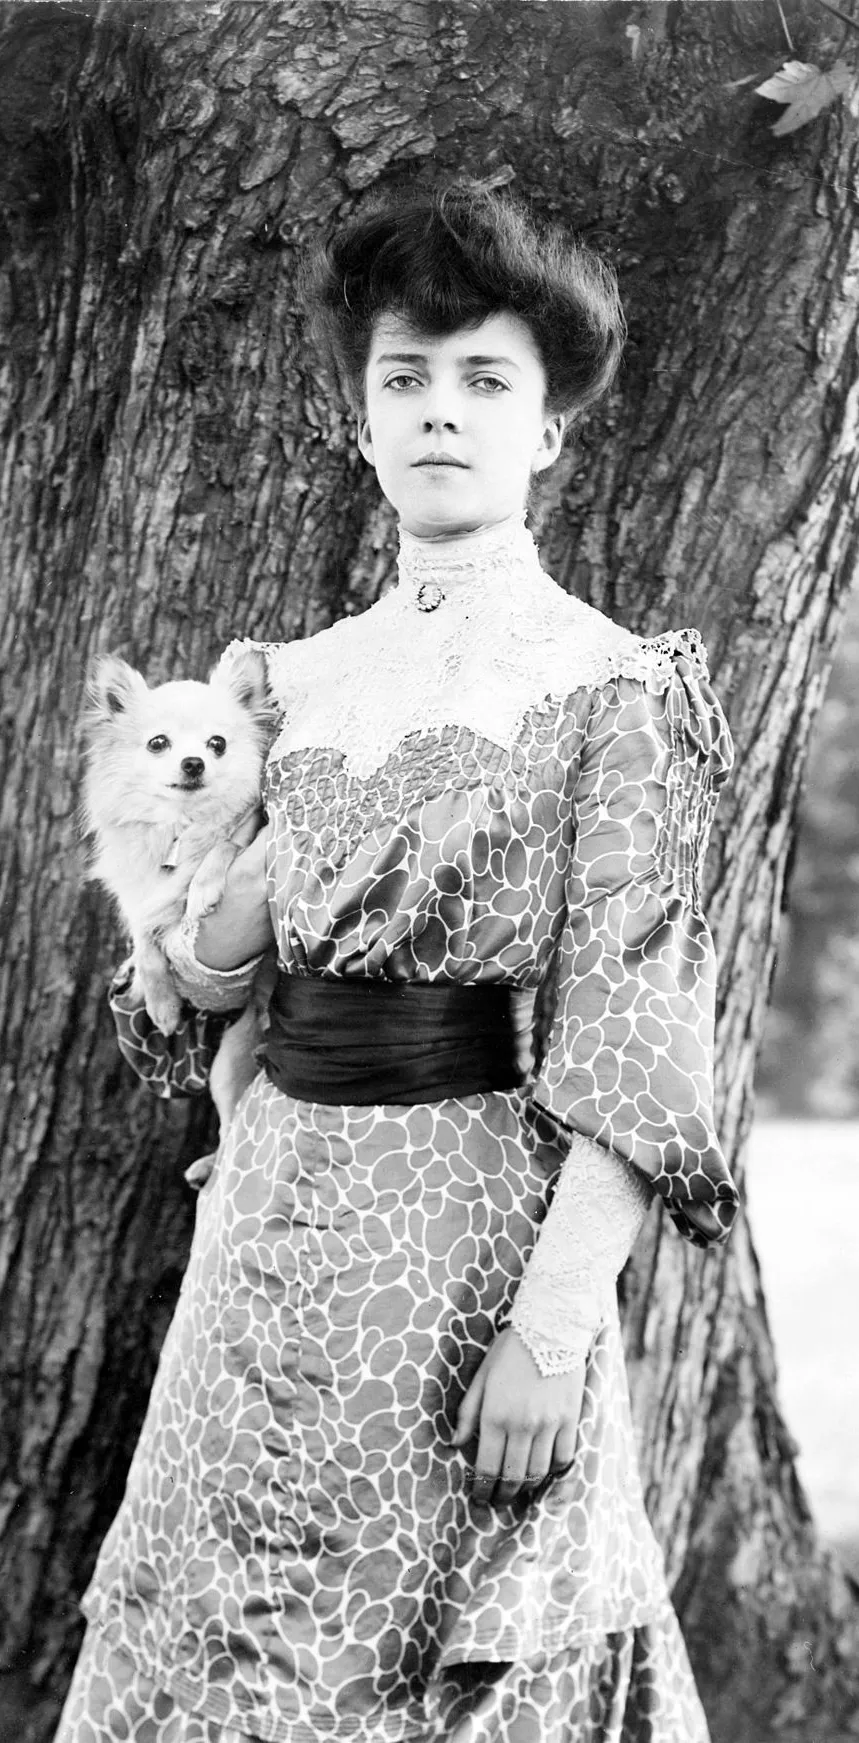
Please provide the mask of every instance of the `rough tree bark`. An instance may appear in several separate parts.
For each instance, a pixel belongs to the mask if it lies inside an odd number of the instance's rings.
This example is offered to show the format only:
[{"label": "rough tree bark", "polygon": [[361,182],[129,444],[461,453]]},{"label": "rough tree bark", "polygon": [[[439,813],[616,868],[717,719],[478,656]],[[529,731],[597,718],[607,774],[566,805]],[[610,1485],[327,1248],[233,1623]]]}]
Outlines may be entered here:
[{"label": "rough tree bark", "polygon": [[[207,0],[103,3],[0,7],[5,354],[3,359],[4,793],[2,1083],[2,1577],[7,1721],[34,1743],[49,1736],[77,1638],[76,1599],[116,1502],[187,1249],[192,1212],[180,1165],[204,1145],[205,1109],[151,1103],[118,1061],[104,1004],[104,981],[121,945],[100,895],[81,883],[74,817],[81,786],[77,721],[86,670],[97,648],[119,648],[153,675],[200,674],[232,633],[301,636],[371,602],[391,569],[394,528],[352,444],[349,422],[301,344],[294,279],[300,247],[380,185],[443,173],[493,177],[615,254],[631,320],[626,370],[607,410],[586,428],[542,512],[544,561],[560,581],[640,631],[698,622],[738,741],[738,773],[721,811],[710,864],[709,899],[721,964],[718,1070],[722,1133],[740,1164],[801,767],[857,545],[856,134],[848,103],[786,140],[770,136],[775,110],[751,91],[787,54],[776,4],[573,5],[384,0]],[[627,1276],[626,1329],[646,1488],[717,1743],[809,1742],[851,1736],[857,1594],[819,1551],[776,1402],[774,1363],[750,1232],[742,1223],[727,1253],[701,1259],[653,1216]],[[824,10],[783,1],[797,59],[831,59],[839,26]]]},{"label": "rough tree bark", "polygon": [[772,1111],[800,1118],[859,1118],[859,1057],[854,1040],[859,1029],[859,763],[855,754],[859,730],[859,590],[850,596],[805,778],[797,852],[790,878],[790,904],[780,932],[778,967],[758,1075],[759,1095]]}]

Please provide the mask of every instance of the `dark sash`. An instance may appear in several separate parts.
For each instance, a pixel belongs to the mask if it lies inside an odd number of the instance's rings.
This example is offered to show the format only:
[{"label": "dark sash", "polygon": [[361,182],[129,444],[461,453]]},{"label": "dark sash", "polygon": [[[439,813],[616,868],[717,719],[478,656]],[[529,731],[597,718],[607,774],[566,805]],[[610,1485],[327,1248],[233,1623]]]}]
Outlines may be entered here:
[{"label": "dark sash", "polygon": [[280,973],[270,1005],[270,1028],[262,1048],[262,1063],[273,1084],[292,1097],[331,1105],[412,1104],[517,1088],[527,1080],[533,1066],[532,1031],[534,994],[503,984],[462,985],[365,979],[306,977]]}]

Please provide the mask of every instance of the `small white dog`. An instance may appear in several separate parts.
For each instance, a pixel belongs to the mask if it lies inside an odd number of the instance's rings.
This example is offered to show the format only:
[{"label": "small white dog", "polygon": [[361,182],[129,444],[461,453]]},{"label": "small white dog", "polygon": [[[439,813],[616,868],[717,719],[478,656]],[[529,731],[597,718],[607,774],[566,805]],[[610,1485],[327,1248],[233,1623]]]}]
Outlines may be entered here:
[{"label": "small white dog", "polygon": [[[242,842],[235,837],[259,806],[261,774],[273,731],[262,656],[250,649],[223,655],[206,682],[174,681],[150,688],[140,673],[116,656],[107,655],[96,665],[89,689],[91,705],[85,720],[88,754],[83,807],[84,828],[96,839],[90,875],[102,882],[114,897],[131,937],[137,982],[150,1017],[161,1033],[172,1035],[179,1023],[182,1003],[162,947],[163,936],[186,915],[194,922],[213,910],[223,895],[226,873]],[[220,1076],[232,1080],[219,1097],[216,1078],[212,1089],[223,1123],[252,1072],[249,1061],[259,1013],[250,1012],[230,1043],[239,1077],[222,1062]]]}]

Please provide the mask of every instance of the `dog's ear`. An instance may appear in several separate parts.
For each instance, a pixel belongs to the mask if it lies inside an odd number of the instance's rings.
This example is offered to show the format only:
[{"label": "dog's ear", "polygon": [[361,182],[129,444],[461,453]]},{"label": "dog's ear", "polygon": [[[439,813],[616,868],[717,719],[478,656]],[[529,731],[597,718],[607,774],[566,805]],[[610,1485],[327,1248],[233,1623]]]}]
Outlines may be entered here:
[{"label": "dog's ear", "polygon": [[262,649],[234,644],[225,651],[210,674],[209,682],[224,686],[241,705],[254,715],[266,710],[268,703],[268,694],[265,659]]},{"label": "dog's ear", "polygon": [[116,655],[106,655],[99,660],[93,671],[88,684],[88,695],[94,716],[109,721],[125,713],[134,698],[149,689],[141,674]]}]

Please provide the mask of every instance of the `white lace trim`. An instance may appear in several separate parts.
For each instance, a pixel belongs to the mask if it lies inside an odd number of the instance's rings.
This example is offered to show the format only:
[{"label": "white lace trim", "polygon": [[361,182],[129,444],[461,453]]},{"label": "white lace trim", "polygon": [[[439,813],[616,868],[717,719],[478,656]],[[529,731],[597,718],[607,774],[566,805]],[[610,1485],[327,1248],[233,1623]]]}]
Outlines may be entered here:
[{"label": "white lace trim", "polygon": [[567,1372],[584,1362],[597,1332],[616,1312],[616,1282],[653,1197],[653,1186],[626,1162],[582,1134],[575,1133],[560,1176],[555,1195],[515,1299],[509,1321],[532,1355],[542,1376]]},{"label": "white lace trim", "polygon": [[[660,689],[670,680],[678,644],[706,669],[697,632],[682,631],[646,642],[560,589],[541,568],[534,541],[519,517],[448,541],[424,541],[401,532],[398,584],[369,610],[309,639],[286,644],[232,643],[262,649],[267,655],[270,686],[284,718],[272,755],[325,746],[343,752],[345,769],[362,779],[371,776],[411,733],[463,726],[507,749],[513,746],[529,708],[581,688],[598,688],[614,675],[638,678]],[[444,595],[436,610],[419,609],[417,593],[431,581]]]},{"label": "white lace trim", "polygon": [[164,936],[162,946],[168,958],[177,988],[181,996],[199,1009],[216,1012],[237,1009],[249,996],[258,969],[263,959],[261,954],[231,970],[218,970],[202,964],[196,956],[194,946],[200,922],[188,920],[187,915]]}]

